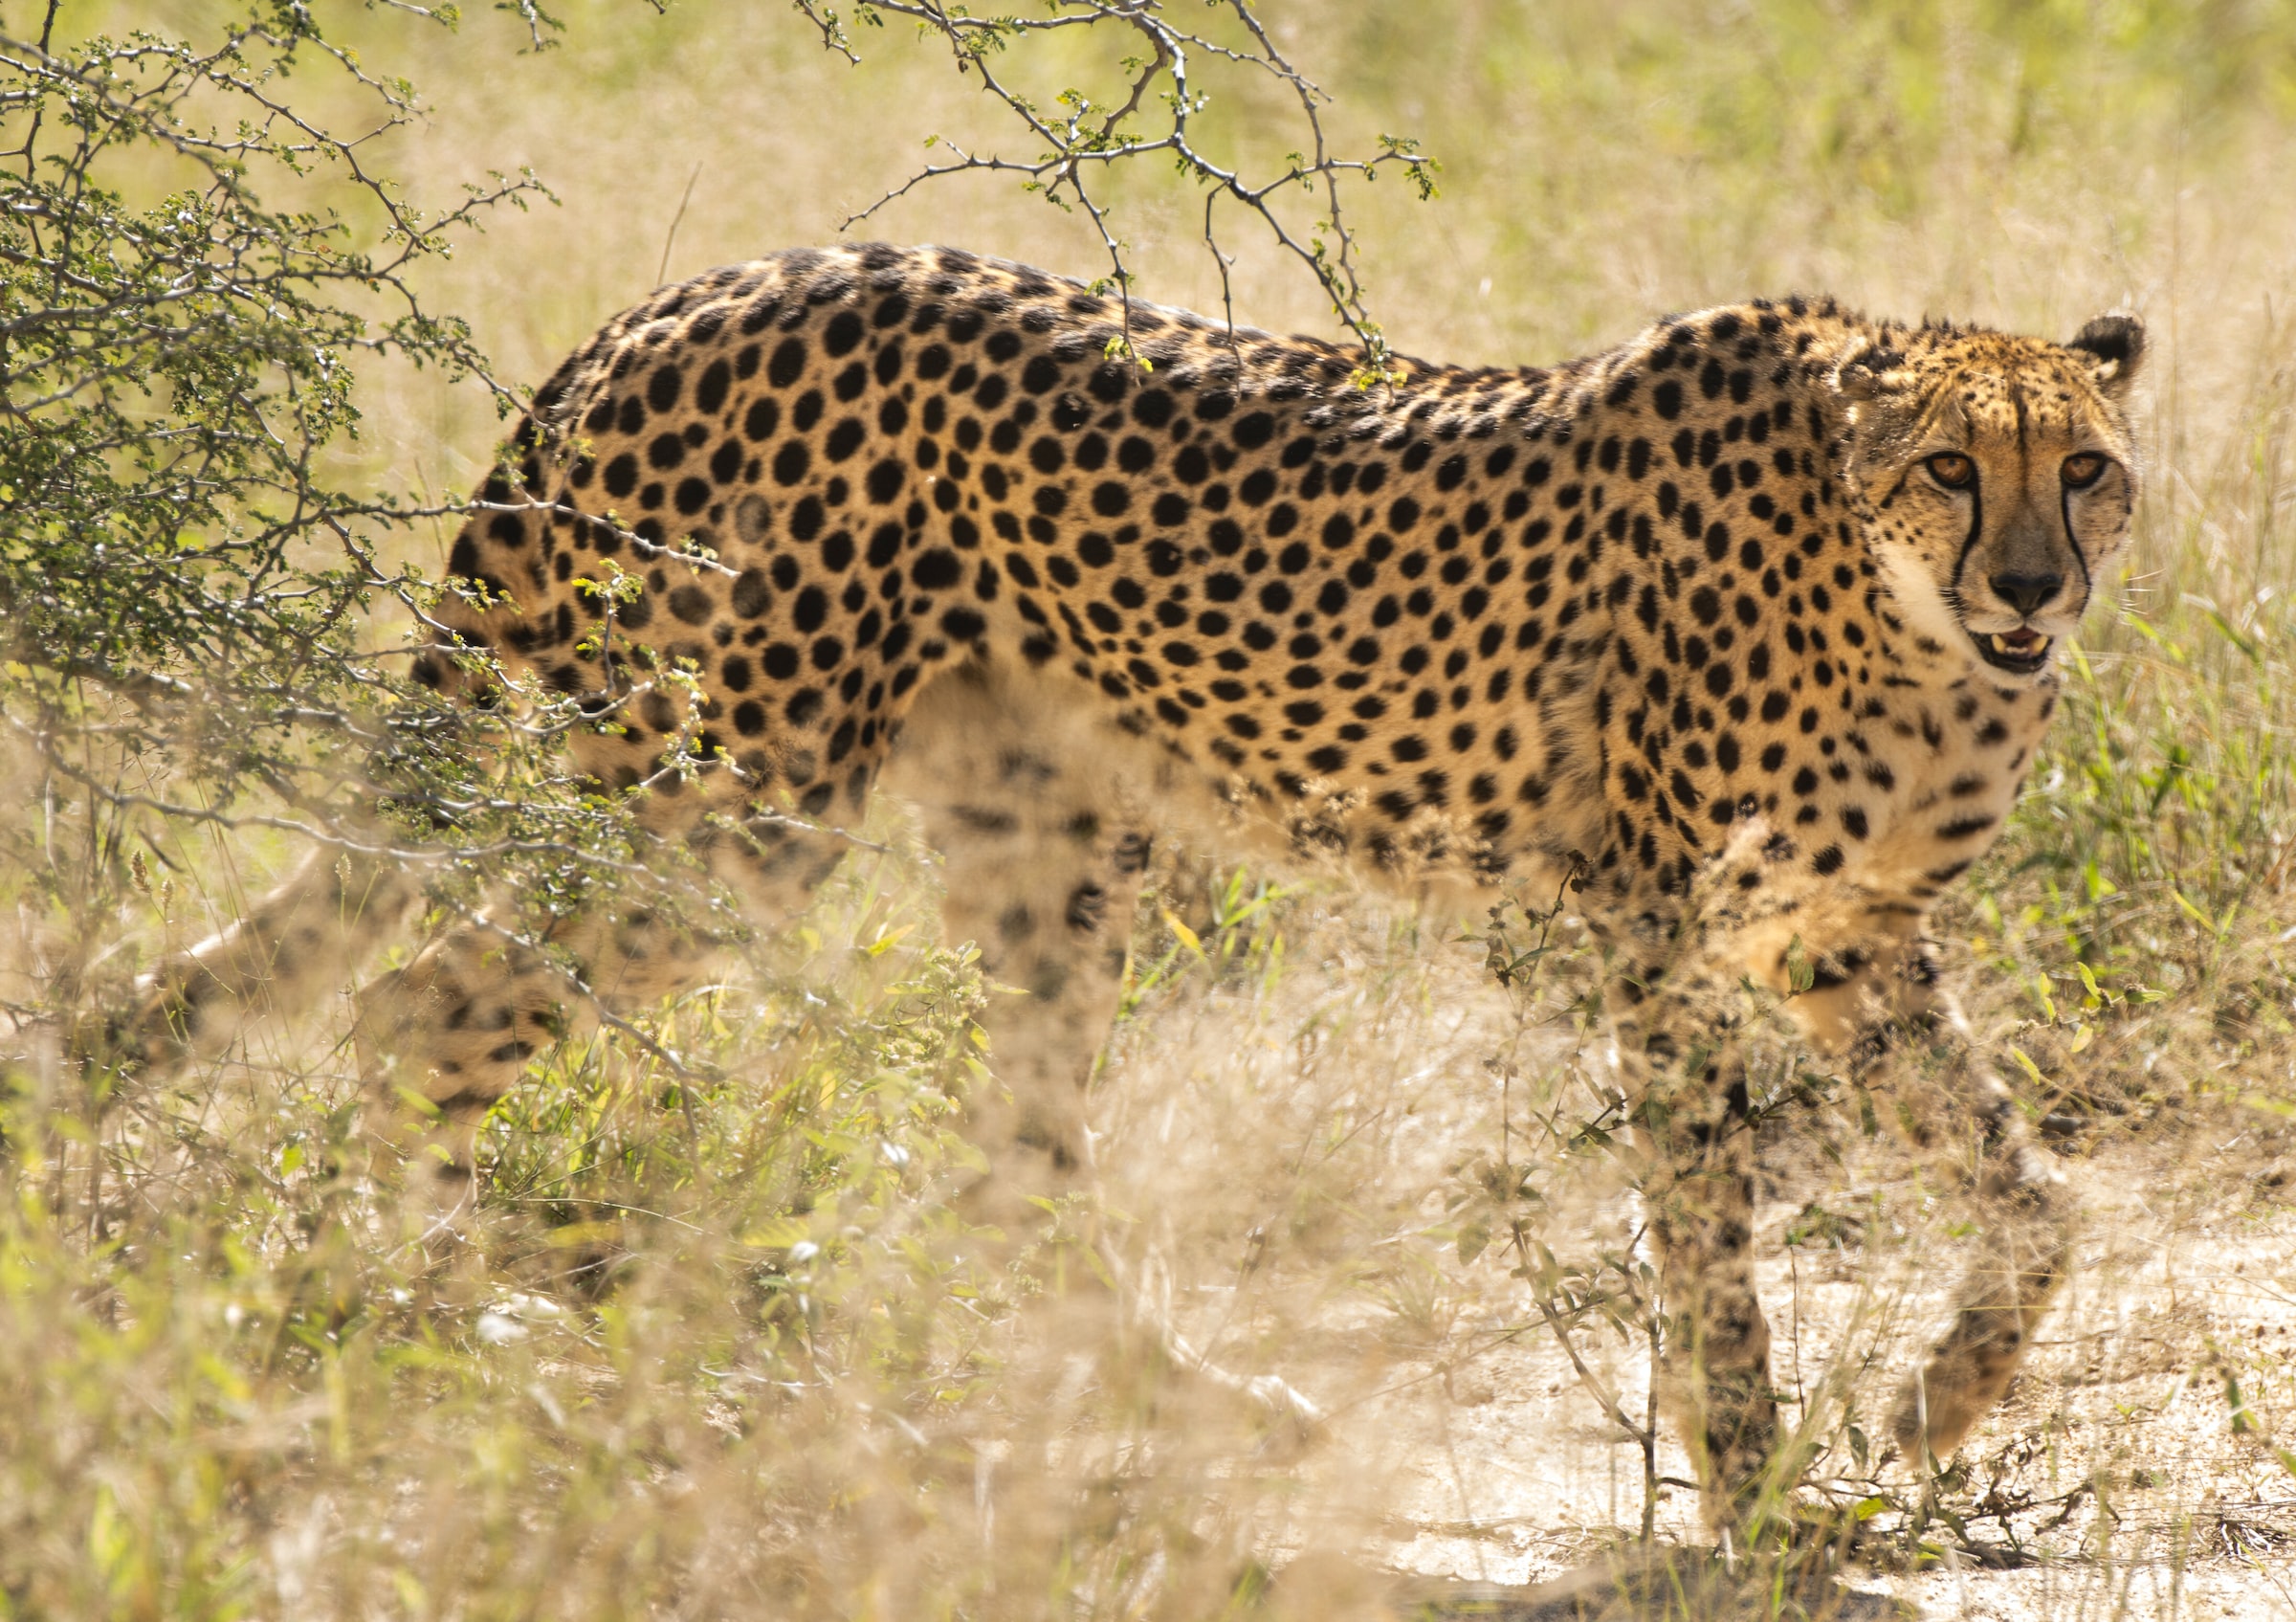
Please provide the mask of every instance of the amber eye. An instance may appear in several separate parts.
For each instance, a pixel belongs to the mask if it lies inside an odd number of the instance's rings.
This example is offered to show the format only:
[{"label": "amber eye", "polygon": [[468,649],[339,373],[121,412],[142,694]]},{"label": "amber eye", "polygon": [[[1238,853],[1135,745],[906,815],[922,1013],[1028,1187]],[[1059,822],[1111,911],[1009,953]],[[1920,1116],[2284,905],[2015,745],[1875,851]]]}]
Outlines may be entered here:
[{"label": "amber eye", "polygon": [[2083,489],[2095,483],[2108,465],[2107,457],[2093,453],[2082,453],[2069,457],[2062,464],[2061,477],[2065,487],[2076,490]]},{"label": "amber eye", "polygon": [[1924,464],[1932,478],[1940,485],[1953,490],[1966,489],[1976,482],[1976,471],[1975,463],[1968,455],[1953,453],[1941,453],[1928,457]]}]

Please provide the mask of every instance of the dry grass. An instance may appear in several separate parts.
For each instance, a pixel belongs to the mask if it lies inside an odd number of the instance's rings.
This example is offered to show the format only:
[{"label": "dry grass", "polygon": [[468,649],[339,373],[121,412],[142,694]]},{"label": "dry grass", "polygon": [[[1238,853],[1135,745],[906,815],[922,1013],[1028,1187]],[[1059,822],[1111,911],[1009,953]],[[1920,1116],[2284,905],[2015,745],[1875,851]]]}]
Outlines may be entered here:
[{"label": "dry grass", "polygon": [[[1498,1247],[1461,1261],[1461,1171],[1601,1059],[1563,1023],[1528,1024],[1455,925],[1365,904],[1326,882],[1219,900],[1179,884],[1203,954],[1143,911],[1137,994],[1097,1092],[1112,1205],[1187,1326],[1236,1366],[1279,1370],[1336,1410],[1330,1438],[1303,1452],[1160,1368],[1058,1234],[1009,1267],[938,1203],[966,1163],[949,1109],[984,1065],[970,1021],[992,991],[934,931],[934,872],[891,807],[876,829],[897,854],[856,856],[807,920],[740,978],[654,1016],[697,1080],[612,1043],[558,1055],[496,1117],[485,1220],[452,1267],[433,1268],[358,1173],[341,1018],[261,1033],[211,1073],[97,1110],[36,1045],[11,1072],[0,1270],[0,1614],[34,1617],[1084,1617],[1387,1614],[1383,1570],[1520,1583],[1619,1547],[1641,1522],[1640,1465],[1576,1384]],[[2285,181],[2296,19],[2284,8],[1698,5],[1363,7],[1285,0],[1269,23],[1340,97],[1343,128],[1409,131],[1446,161],[1446,200],[1422,209],[1398,186],[1358,197],[1377,306],[1399,348],[1459,360],[1537,363],[1623,337],[1658,310],[1795,287],[2057,334],[2117,303],[2144,313],[2155,340],[2141,413],[2152,472],[2124,604],[2091,620],[2066,710],[2010,835],[1957,899],[1946,925],[1988,1031],[2020,1053],[2093,1212],[2078,1281],[2009,1404],[1985,1424],[1926,1528],[1888,1513],[1860,1582],[1940,1617],[2294,1616],[2296,1365],[2287,1119],[2296,1110],[2290,589],[2296,589],[2296,208]],[[906,171],[924,133],[991,130],[986,103],[896,32],[849,73],[772,10],[680,7],[663,18],[584,3],[563,52],[514,59],[490,20],[410,43],[387,15],[347,19],[432,94],[436,118],[376,158],[432,192],[481,167],[534,164],[563,205],[503,222],[435,286],[511,375],[537,379],[603,317],[670,274],[817,239]],[[1852,1097],[1809,1112],[1770,1147],[1762,1243],[1780,1371],[1839,1444],[1935,1315],[1963,1235]],[[275,844],[159,829],[150,887],[112,900],[86,882],[107,827],[24,767],[6,804],[9,999],[37,1003],[60,966],[204,934],[294,856]],[[496,423],[473,393],[381,376],[356,450],[374,478],[459,492],[488,464]],[[1093,273],[1082,224],[985,182],[901,202],[874,229]],[[1195,201],[1142,172],[1121,193],[1145,292],[1174,303],[1217,301]],[[1553,1242],[1594,1250],[1631,1220],[1597,1160],[1555,1162]],[[1318,327],[1312,286],[1251,249],[1237,271],[1241,312],[1265,325]],[[1633,1345],[1593,1335],[1586,1352],[1636,1409],[1645,1373]],[[1276,104],[1224,106],[1228,140],[1281,150]],[[1964,1535],[2030,1563],[1990,1571],[1953,1552]],[[1669,1491],[1658,1526],[1689,1539],[1694,1506]]]}]

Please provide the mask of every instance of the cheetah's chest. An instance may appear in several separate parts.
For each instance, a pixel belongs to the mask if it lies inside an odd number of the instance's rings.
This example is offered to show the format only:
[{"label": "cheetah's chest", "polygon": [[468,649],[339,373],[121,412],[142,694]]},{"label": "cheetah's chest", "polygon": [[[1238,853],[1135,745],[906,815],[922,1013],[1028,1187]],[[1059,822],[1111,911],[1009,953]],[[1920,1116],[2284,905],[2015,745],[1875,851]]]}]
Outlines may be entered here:
[{"label": "cheetah's chest", "polygon": [[1888,793],[1868,794],[1867,836],[1843,868],[1848,880],[1868,891],[1927,900],[1981,856],[1998,840],[2015,805],[2055,700],[2054,686],[2010,691],[1986,684],[1972,690],[1954,689],[1914,705],[1870,739],[1871,760],[1890,784]]}]

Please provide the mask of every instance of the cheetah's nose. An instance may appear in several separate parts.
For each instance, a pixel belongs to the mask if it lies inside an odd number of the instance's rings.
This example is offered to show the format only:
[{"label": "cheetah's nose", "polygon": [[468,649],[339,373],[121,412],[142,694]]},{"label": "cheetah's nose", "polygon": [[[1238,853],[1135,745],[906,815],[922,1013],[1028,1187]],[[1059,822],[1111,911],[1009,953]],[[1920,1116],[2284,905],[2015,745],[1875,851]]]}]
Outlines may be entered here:
[{"label": "cheetah's nose", "polygon": [[1999,573],[1990,576],[1988,583],[1997,595],[2016,609],[2020,614],[2030,616],[2058,595],[2064,584],[2064,577],[2058,573],[2037,574]]}]

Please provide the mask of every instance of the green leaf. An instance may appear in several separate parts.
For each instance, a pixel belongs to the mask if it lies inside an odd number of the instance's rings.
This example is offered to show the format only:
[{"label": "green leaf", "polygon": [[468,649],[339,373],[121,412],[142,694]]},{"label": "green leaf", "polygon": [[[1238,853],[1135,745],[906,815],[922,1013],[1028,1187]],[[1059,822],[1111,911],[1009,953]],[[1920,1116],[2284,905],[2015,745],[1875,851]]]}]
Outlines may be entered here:
[{"label": "green leaf", "polygon": [[1792,993],[1799,994],[1808,991],[1815,983],[1815,967],[1809,957],[1799,935],[1796,934],[1788,944],[1785,956],[1789,986]]},{"label": "green leaf", "polygon": [[1488,1248],[1492,1233],[1488,1223],[1479,1220],[1468,1224],[1459,1231],[1456,1243],[1458,1258],[1462,1264],[1471,1263]]}]

